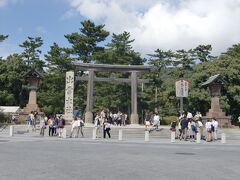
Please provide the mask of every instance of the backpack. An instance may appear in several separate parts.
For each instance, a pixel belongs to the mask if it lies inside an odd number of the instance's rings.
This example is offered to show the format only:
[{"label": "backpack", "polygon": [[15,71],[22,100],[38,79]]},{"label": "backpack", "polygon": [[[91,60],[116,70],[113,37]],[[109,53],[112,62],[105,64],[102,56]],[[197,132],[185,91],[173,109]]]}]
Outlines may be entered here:
[{"label": "backpack", "polygon": [[211,123],[211,130],[213,133],[215,129],[213,125]]},{"label": "backpack", "polygon": [[192,125],[191,124],[191,128],[193,132],[196,132],[196,126]]},{"label": "backpack", "polygon": [[65,119],[62,119],[62,125],[66,126],[65,125]]}]

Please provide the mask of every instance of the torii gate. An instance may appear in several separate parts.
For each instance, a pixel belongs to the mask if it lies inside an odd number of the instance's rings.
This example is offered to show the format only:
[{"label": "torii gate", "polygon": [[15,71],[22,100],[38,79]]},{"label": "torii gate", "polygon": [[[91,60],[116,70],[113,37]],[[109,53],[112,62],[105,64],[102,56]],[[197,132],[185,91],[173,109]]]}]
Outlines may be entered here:
[{"label": "torii gate", "polygon": [[[133,65],[120,65],[98,64],[91,64],[81,63],[77,61],[73,63],[76,67],[77,70],[88,71],[88,76],[76,77],[76,81],[88,81],[87,97],[87,101],[85,117],[85,122],[88,123],[92,123],[93,117],[92,111],[93,107],[93,82],[95,81],[116,82],[120,82],[131,83],[131,116],[130,118],[131,124],[138,124],[138,120],[139,120],[137,112],[137,83],[147,83],[148,81],[149,80],[139,79],[137,77],[137,73],[140,72],[144,72],[150,70],[151,66]],[[73,101],[74,73],[72,72],[67,72],[66,75],[66,79],[65,102],[65,116],[67,117],[72,116],[73,106]],[[131,78],[117,78],[113,77],[107,78],[97,77],[95,76],[95,72],[130,72],[131,74]]]}]

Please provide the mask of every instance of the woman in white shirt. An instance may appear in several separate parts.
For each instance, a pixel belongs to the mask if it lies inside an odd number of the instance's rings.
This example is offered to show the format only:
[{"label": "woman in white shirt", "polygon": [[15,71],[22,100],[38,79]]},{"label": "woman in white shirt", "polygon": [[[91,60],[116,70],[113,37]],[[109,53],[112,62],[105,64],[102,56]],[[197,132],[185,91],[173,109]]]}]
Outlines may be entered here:
[{"label": "woman in white shirt", "polygon": [[213,136],[214,140],[217,140],[218,139],[217,135],[218,127],[218,123],[214,117],[212,120],[212,124],[214,128]]},{"label": "woman in white shirt", "polygon": [[207,132],[207,137],[206,141],[208,142],[212,141],[212,135],[211,126],[212,124],[209,119],[208,119],[205,125]]}]

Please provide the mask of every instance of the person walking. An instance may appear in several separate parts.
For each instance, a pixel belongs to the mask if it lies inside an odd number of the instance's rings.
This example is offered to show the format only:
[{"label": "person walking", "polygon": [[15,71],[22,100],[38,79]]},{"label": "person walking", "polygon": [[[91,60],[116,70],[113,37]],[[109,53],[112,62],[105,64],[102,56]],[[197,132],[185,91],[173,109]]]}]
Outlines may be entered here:
[{"label": "person walking", "polygon": [[62,137],[63,133],[63,129],[65,126],[65,120],[61,114],[59,117],[59,137]]},{"label": "person walking", "polygon": [[79,132],[81,132],[82,137],[84,137],[83,130],[84,123],[82,119],[79,117],[77,117],[77,128],[78,126],[77,133],[77,137],[79,137]]},{"label": "person walking", "polygon": [[77,132],[76,132],[78,128],[78,120],[76,116],[75,116],[73,121],[71,123],[71,131],[70,138],[74,137],[74,139],[77,135]]},{"label": "person walking", "polygon": [[106,133],[107,133],[109,138],[111,138],[111,134],[110,133],[111,127],[110,129],[111,124],[107,121],[105,121],[103,125],[103,129],[104,135],[103,133],[105,139],[106,137]]},{"label": "person walking", "polygon": [[94,125],[96,129],[96,136],[97,138],[100,137],[100,131],[101,127],[100,129],[101,125],[100,120],[100,116],[98,115],[97,114],[94,120]]},{"label": "person walking", "polygon": [[213,138],[214,140],[218,140],[218,135],[217,137],[218,129],[218,122],[215,117],[212,119],[212,125],[214,128],[213,134]]},{"label": "person walking", "polygon": [[44,114],[41,114],[40,117],[40,135],[43,136],[44,136],[44,132],[46,127],[45,124]]},{"label": "person walking", "polygon": [[49,137],[50,135],[53,136],[54,132],[54,125],[53,127],[54,120],[53,116],[51,116],[48,121],[49,131]]},{"label": "person walking", "polygon": [[145,129],[145,130],[149,130],[150,125],[151,115],[150,116],[149,112],[146,112],[144,121]]},{"label": "person walking", "polygon": [[35,118],[32,110],[29,115],[32,127],[32,131],[35,131]]},{"label": "person walking", "polygon": [[160,117],[158,113],[156,112],[153,118],[153,126],[156,131],[158,131],[160,128]]}]

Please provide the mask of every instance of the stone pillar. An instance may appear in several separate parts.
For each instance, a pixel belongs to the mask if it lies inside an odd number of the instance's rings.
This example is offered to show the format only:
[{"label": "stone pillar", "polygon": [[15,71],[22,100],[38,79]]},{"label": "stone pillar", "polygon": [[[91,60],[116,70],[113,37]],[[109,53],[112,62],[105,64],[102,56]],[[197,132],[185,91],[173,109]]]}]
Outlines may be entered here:
[{"label": "stone pillar", "polygon": [[29,94],[29,98],[28,103],[24,109],[24,113],[27,114],[28,114],[32,111],[39,111],[39,108],[37,102],[37,91],[36,93],[38,86],[38,80],[34,79],[29,79],[29,90],[30,90]]},{"label": "stone pillar", "polygon": [[93,110],[93,86],[94,74],[95,74],[93,70],[89,70],[88,81],[87,102],[86,108],[85,119],[85,123],[92,123],[93,119],[92,108]]},{"label": "stone pillar", "polygon": [[66,77],[65,94],[65,113],[64,118],[69,121],[71,121],[73,118],[73,104],[74,88],[74,73],[73,71],[69,71],[67,72],[66,73]]},{"label": "stone pillar", "polygon": [[211,109],[209,109],[209,112],[205,115],[209,118],[213,118],[214,117],[218,119],[226,118],[227,120],[227,117],[225,117],[225,112],[223,112],[220,106],[219,97],[217,96],[215,96],[211,98]]},{"label": "stone pillar", "polygon": [[139,118],[138,120],[137,107],[137,72],[132,72],[131,77],[131,124],[136,124],[140,123],[138,122]]},{"label": "stone pillar", "polygon": [[37,98],[36,93],[36,89],[31,89],[29,95],[29,99],[28,104],[37,104]]}]

